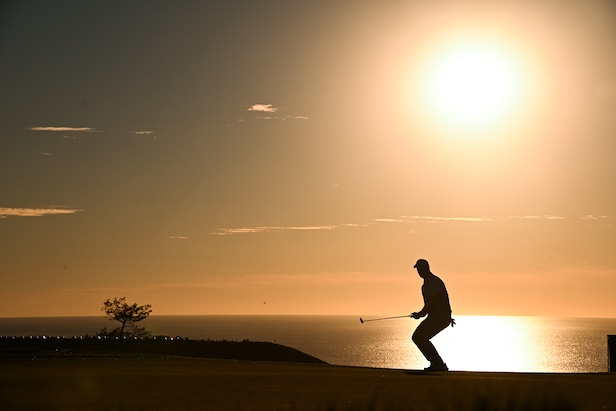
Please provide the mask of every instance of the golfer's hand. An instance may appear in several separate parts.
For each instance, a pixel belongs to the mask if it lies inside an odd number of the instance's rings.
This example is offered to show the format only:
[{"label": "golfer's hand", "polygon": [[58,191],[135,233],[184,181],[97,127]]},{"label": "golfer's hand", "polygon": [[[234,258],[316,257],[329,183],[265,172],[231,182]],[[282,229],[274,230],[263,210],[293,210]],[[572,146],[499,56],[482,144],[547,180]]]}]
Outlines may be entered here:
[{"label": "golfer's hand", "polygon": [[418,319],[422,317],[416,312],[415,312],[410,315],[410,316],[415,319]]}]

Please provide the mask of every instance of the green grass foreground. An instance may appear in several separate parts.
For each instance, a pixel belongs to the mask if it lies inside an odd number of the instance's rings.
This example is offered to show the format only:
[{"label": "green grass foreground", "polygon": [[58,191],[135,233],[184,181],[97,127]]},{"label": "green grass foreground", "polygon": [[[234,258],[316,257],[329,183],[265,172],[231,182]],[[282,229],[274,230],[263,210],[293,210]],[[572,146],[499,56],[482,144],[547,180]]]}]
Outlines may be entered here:
[{"label": "green grass foreground", "polygon": [[616,410],[616,374],[547,374],[454,372],[430,374],[419,372],[299,363],[196,359],[173,357],[148,358],[138,357],[77,357],[49,358],[39,359],[16,358],[0,360],[0,409],[7,410],[440,410]]}]

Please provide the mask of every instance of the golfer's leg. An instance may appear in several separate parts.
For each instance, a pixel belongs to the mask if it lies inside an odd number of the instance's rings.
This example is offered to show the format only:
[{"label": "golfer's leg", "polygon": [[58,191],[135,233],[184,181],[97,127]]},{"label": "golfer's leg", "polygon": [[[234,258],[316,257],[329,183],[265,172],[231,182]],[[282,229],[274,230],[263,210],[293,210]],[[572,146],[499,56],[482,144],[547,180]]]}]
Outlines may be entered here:
[{"label": "golfer's leg", "polygon": [[413,341],[424,356],[431,364],[437,357],[438,359],[438,354],[433,344],[428,340],[433,336],[429,328],[429,324],[427,320],[419,324],[412,336]]},{"label": "golfer's leg", "polygon": [[442,321],[441,321],[428,318],[421,322],[413,334],[412,339],[427,360],[432,364],[442,364],[443,361],[436,349],[430,340],[432,338],[446,327],[447,325],[443,326]]}]

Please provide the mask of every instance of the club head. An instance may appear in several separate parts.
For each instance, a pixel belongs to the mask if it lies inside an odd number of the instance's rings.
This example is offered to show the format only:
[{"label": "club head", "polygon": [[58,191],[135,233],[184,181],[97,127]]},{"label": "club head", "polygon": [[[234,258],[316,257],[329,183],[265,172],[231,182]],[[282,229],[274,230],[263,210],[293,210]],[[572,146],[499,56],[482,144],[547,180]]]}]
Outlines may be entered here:
[{"label": "club head", "polygon": [[363,325],[364,321],[360,316],[360,321]]}]

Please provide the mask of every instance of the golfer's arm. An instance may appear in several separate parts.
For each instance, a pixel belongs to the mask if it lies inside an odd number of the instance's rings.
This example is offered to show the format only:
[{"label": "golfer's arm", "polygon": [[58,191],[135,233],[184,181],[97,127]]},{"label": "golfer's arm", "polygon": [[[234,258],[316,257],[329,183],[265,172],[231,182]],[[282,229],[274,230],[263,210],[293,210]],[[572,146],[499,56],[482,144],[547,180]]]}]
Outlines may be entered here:
[{"label": "golfer's arm", "polygon": [[430,313],[431,312],[437,298],[437,295],[426,295],[424,299],[424,306],[421,311],[417,313],[422,317]]},{"label": "golfer's arm", "polygon": [[424,307],[418,312],[416,313],[421,317],[423,317],[429,313],[429,310],[427,302],[425,302],[424,305]]}]

